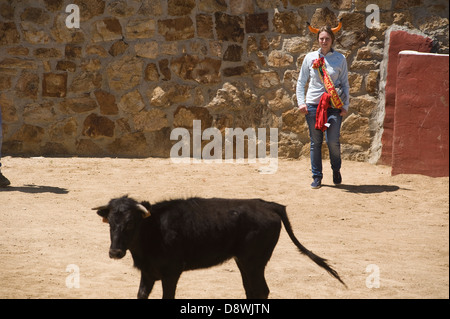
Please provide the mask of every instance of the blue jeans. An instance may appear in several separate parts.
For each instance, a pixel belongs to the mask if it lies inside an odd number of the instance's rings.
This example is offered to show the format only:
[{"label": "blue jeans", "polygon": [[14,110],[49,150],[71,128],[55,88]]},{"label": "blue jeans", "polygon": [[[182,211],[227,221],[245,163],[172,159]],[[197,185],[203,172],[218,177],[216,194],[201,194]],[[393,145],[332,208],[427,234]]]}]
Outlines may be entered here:
[{"label": "blue jeans", "polygon": [[[322,152],[321,154],[324,132],[315,128],[317,105],[308,105],[308,114],[306,114],[306,120],[309,128],[309,132],[311,143],[310,150],[311,166],[313,177],[322,179],[323,175],[322,172]],[[339,171],[341,167],[340,138],[340,130],[342,122],[342,117],[339,109],[329,108],[327,111],[329,127],[325,132],[325,136],[329,151],[331,165],[332,171]]]}]

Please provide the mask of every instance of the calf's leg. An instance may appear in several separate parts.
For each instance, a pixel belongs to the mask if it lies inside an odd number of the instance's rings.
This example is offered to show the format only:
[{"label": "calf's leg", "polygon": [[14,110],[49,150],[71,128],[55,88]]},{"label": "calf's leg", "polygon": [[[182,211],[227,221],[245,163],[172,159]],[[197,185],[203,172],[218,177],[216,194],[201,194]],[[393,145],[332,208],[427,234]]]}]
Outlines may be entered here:
[{"label": "calf's leg", "polygon": [[138,299],[148,299],[149,295],[151,292],[153,288],[155,281],[155,280],[148,276],[142,270],[141,275],[141,279],[139,288],[137,296]]},{"label": "calf's leg", "polygon": [[177,283],[181,274],[182,273],[178,274],[165,276],[162,278],[163,298],[164,299],[175,299],[175,295]]}]

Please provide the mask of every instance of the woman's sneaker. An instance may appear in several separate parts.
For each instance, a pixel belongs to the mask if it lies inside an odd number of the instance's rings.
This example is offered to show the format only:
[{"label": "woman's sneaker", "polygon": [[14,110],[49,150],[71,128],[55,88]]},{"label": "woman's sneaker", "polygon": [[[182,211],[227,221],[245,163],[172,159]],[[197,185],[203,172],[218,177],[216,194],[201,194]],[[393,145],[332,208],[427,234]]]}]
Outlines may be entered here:
[{"label": "woman's sneaker", "polygon": [[340,173],[340,171],[333,171],[333,181],[335,185],[338,185],[342,183],[342,177]]},{"label": "woman's sneaker", "polygon": [[317,177],[315,177],[311,185],[312,190],[313,189],[317,189],[321,187],[321,178]]},{"label": "woman's sneaker", "polygon": [[3,176],[1,172],[0,173],[0,187],[6,187],[10,185],[10,181],[4,176]]}]

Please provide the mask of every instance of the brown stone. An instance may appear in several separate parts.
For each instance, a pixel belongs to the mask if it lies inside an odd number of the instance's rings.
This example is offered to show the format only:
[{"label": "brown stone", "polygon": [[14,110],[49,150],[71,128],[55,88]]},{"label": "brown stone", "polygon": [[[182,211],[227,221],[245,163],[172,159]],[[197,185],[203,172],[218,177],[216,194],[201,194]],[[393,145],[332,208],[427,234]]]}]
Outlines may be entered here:
[{"label": "brown stone", "polygon": [[98,116],[97,114],[91,113],[85,120],[83,124],[83,130],[82,134],[85,136],[88,136],[92,138],[96,138],[104,136],[107,137],[114,137],[114,130],[115,126],[114,122],[106,117]]},{"label": "brown stone", "polygon": [[181,106],[177,108],[174,114],[174,118],[173,127],[182,127],[188,129],[192,129],[194,120],[201,120],[201,129],[203,130],[212,126],[213,118],[207,109],[203,107],[189,107]]},{"label": "brown stone", "polygon": [[11,140],[16,140],[21,141],[25,143],[32,143],[37,144],[41,142],[45,132],[43,128],[34,125],[26,124],[25,124],[21,126],[21,127],[11,138]]},{"label": "brown stone", "polygon": [[24,39],[28,42],[32,44],[45,44],[49,43],[51,38],[48,32],[47,31],[43,29],[43,26],[39,26],[29,21],[21,21],[20,25]]},{"label": "brown stone", "polygon": [[238,45],[230,45],[225,52],[223,58],[224,61],[238,62],[241,61],[243,50],[242,46]]},{"label": "brown stone", "polygon": [[150,59],[156,59],[158,56],[159,52],[159,46],[157,42],[155,41],[147,41],[149,42],[141,43],[136,43],[135,46],[135,51],[137,56]]},{"label": "brown stone", "polygon": [[197,56],[186,55],[179,58],[172,59],[171,64],[171,70],[176,74],[183,80],[193,80],[201,84],[218,83],[220,80],[219,74],[221,65],[221,60],[209,58],[201,59]]},{"label": "brown stone", "polygon": [[290,37],[292,38],[285,39],[283,42],[283,50],[284,50],[289,53],[294,54],[302,53],[310,51],[311,43],[310,37]]},{"label": "brown stone", "polygon": [[308,132],[308,128],[305,117],[298,109],[292,109],[287,111],[282,114],[282,131],[287,132],[293,132],[302,136],[302,141],[309,141]]},{"label": "brown stone", "polygon": [[20,35],[18,31],[14,22],[0,22],[0,45],[8,45],[18,43],[20,42]]},{"label": "brown stone", "polygon": [[5,91],[11,88],[12,87],[12,83],[13,75],[9,74],[4,74],[0,72],[0,92],[3,91]]},{"label": "brown stone", "polygon": [[128,49],[129,45],[125,42],[123,40],[119,40],[112,44],[108,52],[113,56],[117,56],[121,55]]},{"label": "brown stone", "polygon": [[216,12],[215,15],[216,27],[216,31],[218,40],[227,41],[231,41],[235,42],[242,43],[244,39],[244,23],[242,19],[238,16],[232,16],[225,13],[220,12]]},{"label": "brown stone", "polygon": [[153,63],[149,63],[146,68],[144,77],[146,81],[158,81],[159,79],[159,74],[158,70],[157,65]]},{"label": "brown stone", "polygon": [[355,95],[353,94],[357,94],[361,90],[363,78],[362,75],[361,75],[357,73],[349,72],[348,77],[350,88],[350,94]]},{"label": "brown stone", "polygon": [[17,96],[22,97],[31,98],[35,100],[37,99],[38,95],[39,81],[39,77],[37,74],[28,72],[29,71],[23,71],[16,85],[15,89],[17,93]]},{"label": "brown stone", "polygon": [[227,77],[236,76],[241,76],[255,73],[258,69],[256,63],[252,61],[249,61],[249,62],[243,65],[234,67],[225,68],[222,70],[223,76]]},{"label": "brown stone", "polygon": [[213,19],[211,15],[203,14],[199,14],[196,16],[197,34],[200,38],[214,39],[213,24]]},{"label": "brown stone", "polygon": [[35,61],[27,59],[15,58],[6,58],[1,61],[0,62],[0,70],[1,68],[10,69],[37,69],[37,65]]},{"label": "brown stone", "polygon": [[50,123],[55,121],[56,117],[56,113],[54,109],[54,104],[50,101],[45,101],[41,103],[34,103],[28,104],[24,106],[23,114],[24,122],[26,123],[41,124],[39,125]]},{"label": "brown stone", "polygon": [[142,39],[151,38],[155,36],[156,30],[156,21],[153,19],[133,19],[129,21],[126,27],[126,35],[128,39]]},{"label": "brown stone", "polygon": [[354,144],[362,146],[366,148],[370,146],[371,138],[371,134],[369,126],[369,121],[367,117],[362,117],[361,115],[357,115],[354,113],[348,116],[344,121],[342,125],[341,134],[341,143],[346,144]]},{"label": "brown stone", "polygon": [[266,11],[265,13],[251,14],[247,15],[245,19],[245,31],[248,33],[263,33],[269,30],[268,18],[268,14]]},{"label": "brown stone", "polygon": [[14,102],[12,99],[8,98],[6,94],[0,91],[0,100],[2,119],[3,123],[7,123],[16,122],[19,120],[17,110]]},{"label": "brown stone", "polygon": [[73,139],[77,137],[78,132],[78,124],[76,118],[72,117],[62,120],[64,121],[57,122],[51,125],[48,130],[49,137],[52,141],[59,142],[63,142],[68,139]]},{"label": "brown stone", "polygon": [[236,15],[246,14],[253,13],[254,11],[254,3],[253,5],[254,0],[230,0],[230,8],[231,14]]},{"label": "brown stone", "polygon": [[49,97],[65,97],[67,92],[67,73],[45,73],[44,76],[42,86],[42,95]]},{"label": "brown stone", "polygon": [[253,79],[256,87],[261,88],[266,88],[264,89],[270,88],[276,86],[280,84],[280,79],[278,73],[273,71],[268,71],[270,72],[264,72],[257,74],[253,75]]},{"label": "brown stone", "polygon": [[281,88],[280,89],[266,93],[265,95],[268,101],[268,106],[271,111],[275,113],[278,112],[283,112],[287,110],[292,109],[294,106],[294,102],[293,102],[291,94],[288,93],[285,89]]},{"label": "brown stone", "polygon": [[114,18],[105,18],[105,19],[94,22],[92,28],[92,42],[100,42],[116,40],[122,39],[122,28],[120,23],[118,19]]},{"label": "brown stone", "polygon": [[363,116],[366,117],[371,117],[376,108],[377,104],[377,100],[375,98],[368,95],[361,95],[363,96],[351,97],[350,100],[349,111],[353,112],[357,112],[358,114]]},{"label": "brown stone", "polygon": [[92,156],[93,153],[97,156],[103,156],[110,155],[93,141],[94,140],[83,138],[85,139],[78,139],[75,144],[76,148],[76,154],[82,156]]},{"label": "brown stone", "polygon": [[67,98],[63,100],[60,104],[60,109],[61,107],[62,112],[70,114],[71,113],[83,113],[92,111],[97,108],[97,105],[95,101],[89,97],[77,97],[75,98]]},{"label": "brown stone", "polygon": [[54,20],[53,25],[50,30],[50,32],[54,40],[58,43],[84,43],[85,39],[84,31],[81,29],[71,28],[67,28],[66,23],[67,14],[65,12],[61,12],[56,16]]},{"label": "brown stone", "polygon": [[189,15],[196,5],[196,1],[194,0],[168,0],[168,14],[172,16],[180,16]]},{"label": "brown stone", "polygon": [[[334,27],[338,25],[338,23],[337,18],[333,11],[332,11],[327,7],[323,7],[325,8],[319,8],[317,9],[312,17],[310,22],[313,27],[318,28],[328,25],[332,27]],[[346,26],[346,31],[347,29],[347,24],[345,24]]]},{"label": "brown stone", "polygon": [[85,71],[78,73],[74,78],[70,87],[70,91],[76,93],[88,93],[95,90],[100,88],[102,83],[102,75],[97,72],[90,72]]},{"label": "brown stone", "polygon": [[101,114],[106,115],[114,115],[118,114],[118,107],[114,95],[102,90],[98,90],[94,92],[97,102],[100,107],[100,110]]},{"label": "brown stone", "polygon": [[86,48],[86,53],[89,54],[96,55],[100,57],[108,57],[108,52],[102,46],[98,45],[91,45]]},{"label": "brown stone", "polygon": [[292,65],[292,64],[294,60],[292,55],[283,51],[279,50],[272,50],[269,55],[267,62],[269,66],[276,67],[286,67]]},{"label": "brown stone", "polygon": [[180,17],[180,18],[161,20],[158,21],[158,27],[159,33],[163,35],[167,41],[173,41],[184,40],[193,38],[195,34],[195,30],[194,25],[190,17]]},{"label": "brown stone", "polygon": [[137,13],[140,15],[145,16],[151,16],[149,15],[155,16],[159,16],[163,14],[162,1],[167,1],[165,0],[143,0],[139,2],[142,3]]},{"label": "brown stone", "polygon": [[126,0],[119,0],[108,4],[107,8],[107,12],[109,12],[112,16],[120,18],[124,18],[132,16],[135,13],[135,9],[130,4],[129,6]]},{"label": "brown stone", "polygon": [[88,72],[95,72],[100,71],[100,70],[102,67],[101,62],[99,59],[95,58],[88,58],[81,61],[81,69]]},{"label": "brown stone", "polygon": [[142,76],[142,71],[144,62],[140,59],[136,57],[129,56],[125,56],[120,59],[113,62],[108,66],[106,73],[109,86],[113,90],[119,92],[130,90],[139,84],[141,80]]},{"label": "brown stone", "polygon": [[170,140],[170,136],[171,132],[170,128],[167,127],[160,130],[146,133],[147,143],[147,149],[149,153],[149,156],[166,158],[170,157],[170,150],[173,145],[173,141]]},{"label": "brown stone", "polygon": [[76,70],[76,63],[72,62],[73,61],[61,60],[63,61],[58,61],[56,67],[57,70],[64,71],[75,72]]},{"label": "brown stone", "polygon": [[257,101],[257,96],[249,89],[247,84],[243,83],[231,83],[227,82],[223,84],[221,89],[217,90],[215,97],[212,100],[207,106],[210,110],[223,112],[224,111],[239,111],[243,110],[248,107],[252,107]]},{"label": "brown stone", "polygon": [[0,5],[0,16],[6,20],[10,20],[14,19],[14,6],[10,3],[5,2]]},{"label": "brown stone", "polygon": [[172,83],[166,83],[168,84],[163,84],[153,89],[150,89],[147,93],[148,98],[152,106],[164,107],[168,107],[172,105],[177,103],[181,103],[185,102],[191,98],[191,87]]},{"label": "brown stone", "polygon": [[142,96],[138,90],[134,90],[122,96],[118,105],[120,109],[127,113],[135,114],[139,112],[145,108],[145,104],[143,100]]},{"label": "brown stone", "polygon": [[22,46],[18,46],[16,47],[12,47],[7,49],[7,53],[14,56],[26,56],[28,55],[30,50],[27,48]]},{"label": "brown stone", "polygon": [[379,71],[377,70],[371,70],[367,76],[366,77],[366,91],[370,94],[375,95],[378,91],[378,85]]},{"label": "brown stone", "polygon": [[158,63],[160,71],[162,76],[162,80],[167,81],[171,80],[171,72],[169,66],[169,60],[167,59],[163,59],[158,62]]},{"label": "brown stone", "polygon": [[34,23],[39,25],[43,25],[47,24],[50,20],[50,16],[47,11],[41,8],[33,7],[28,7],[20,14],[21,21],[25,21]]},{"label": "brown stone", "polygon": [[[366,24],[365,20],[366,18],[365,14],[361,13],[351,12],[348,12],[340,14],[339,18],[340,18],[344,27],[345,31],[360,31],[360,30],[365,28]],[[332,26],[336,26],[338,22],[334,22]]]},{"label": "brown stone", "polygon": [[68,59],[77,59],[81,58],[82,54],[82,47],[78,45],[72,44],[67,44],[65,47],[65,57]]},{"label": "brown stone", "polygon": [[135,133],[126,134],[123,136],[115,139],[112,143],[107,146],[107,150],[108,150],[110,154],[114,154],[114,156],[140,157],[147,157],[152,156],[145,136],[143,132],[137,132]]},{"label": "brown stone", "polygon": [[198,0],[198,10],[203,12],[207,12],[211,13],[216,12],[222,12],[227,11],[227,5],[226,1],[222,0]]},{"label": "brown stone", "polygon": [[165,112],[159,109],[152,109],[148,111],[144,111],[140,112],[133,117],[134,126],[137,131],[147,132],[151,132],[160,130],[165,127],[169,127],[167,116]]},{"label": "brown stone", "polygon": [[302,28],[301,25],[301,19],[297,13],[293,12],[275,12],[273,20],[273,24],[277,32],[284,34],[299,34]]},{"label": "brown stone", "polygon": [[89,20],[94,17],[102,15],[104,13],[105,5],[105,1],[103,0],[72,0],[74,4],[78,5],[80,9],[80,13],[81,21],[85,21]]}]

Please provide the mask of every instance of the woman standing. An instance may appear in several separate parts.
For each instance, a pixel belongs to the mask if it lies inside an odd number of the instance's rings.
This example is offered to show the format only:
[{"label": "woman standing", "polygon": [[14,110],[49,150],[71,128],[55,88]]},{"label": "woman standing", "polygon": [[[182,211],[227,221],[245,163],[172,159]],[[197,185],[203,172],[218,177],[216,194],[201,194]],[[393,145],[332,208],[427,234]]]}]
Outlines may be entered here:
[{"label": "woman standing", "polygon": [[[306,115],[306,119],[309,129],[309,133],[311,142],[310,153],[313,182],[310,186],[314,189],[320,188],[323,176],[322,171],[322,160],[321,151],[324,131],[329,150],[331,166],[333,171],[333,184],[339,184],[343,181],[340,172],[341,166],[340,139],[340,130],[343,116],[347,113],[349,104],[349,88],[347,62],[345,56],[332,48],[335,38],[334,31],[339,30],[340,26],[334,29],[328,26],[318,29],[309,28],[317,32],[317,38],[320,48],[316,51],[307,54],[302,65],[297,83],[296,93],[300,112]],[[309,79],[309,84],[305,99],[305,87]]]}]

